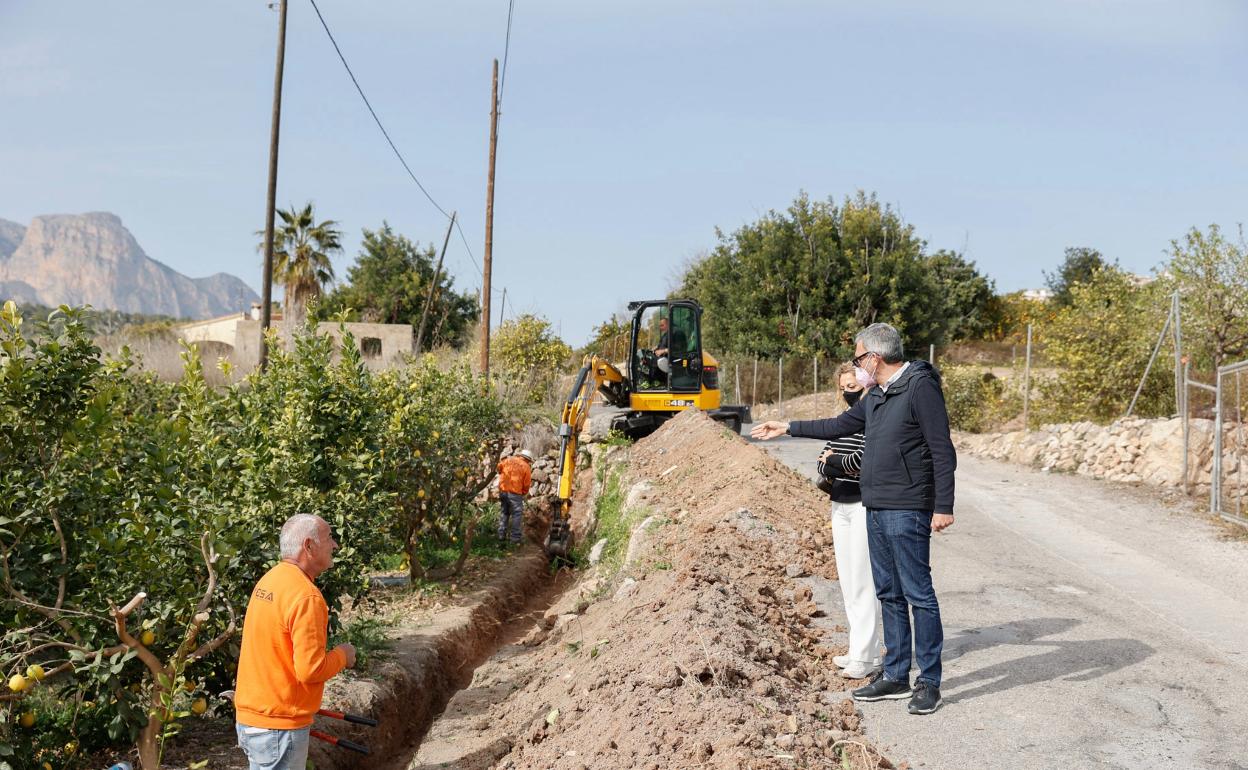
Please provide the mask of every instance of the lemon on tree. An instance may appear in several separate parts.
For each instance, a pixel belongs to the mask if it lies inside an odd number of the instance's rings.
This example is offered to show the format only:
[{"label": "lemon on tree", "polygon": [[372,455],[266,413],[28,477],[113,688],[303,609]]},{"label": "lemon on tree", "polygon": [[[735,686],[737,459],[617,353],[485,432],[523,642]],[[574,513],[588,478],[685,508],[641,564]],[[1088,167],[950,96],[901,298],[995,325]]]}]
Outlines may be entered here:
[{"label": "lemon on tree", "polygon": [[207,709],[207,703],[206,699],[201,697],[194,700],[191,706],[191,712],[197,716],[204,714]]},{"label": "lemon on tree", "polygon": [[35,714],[29,710],[20,715],[19,720],[19,725],[23,728],[31,728],[36,723]]},{"label": "lemon on tree", "polygon": [[145,629],[142,633],[140,639],[141,643],[145,646],[150,646],[156,641],[156,633],[150,629]]},{"label": "lemon on tree", "polygon": [[35,681],[39,681],[43,679],[45,675],[45,670],[39,664],[33,664],[28,667],[26,671],[26,677]]},{"label": "lemon on tree", "polygon": [[8,681],[8,688],[15,693],[19,693],[27,689],[28,685],[28,680],[22,674],[14,674]]}]

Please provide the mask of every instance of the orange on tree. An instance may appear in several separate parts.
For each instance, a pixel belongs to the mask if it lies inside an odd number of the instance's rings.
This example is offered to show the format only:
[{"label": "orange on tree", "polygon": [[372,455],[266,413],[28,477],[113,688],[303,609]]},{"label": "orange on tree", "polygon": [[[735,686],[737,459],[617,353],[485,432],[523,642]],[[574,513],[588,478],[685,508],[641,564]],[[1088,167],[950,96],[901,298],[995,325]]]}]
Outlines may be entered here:
[{"label": "orange on tree", "polygon": [[19,716],[19,725],[23,728],[32,728],[36,720],[34,713],[30,711],[26,711]]},{"label": "orange on tree", "polygon": [[151,646],[156,640],[156,633],[150,629],[146,629],[141,633],[140,642],[145,646]]},{"label": "orange on tree", "polygon": [[8,686],[9,690],[15,693],[19,693],[27,689],[29,682],[22,674],[14,674],[8,681]]},{"label": "orange on tree", "polygon": [[207,703],[206,699],[201,697],[194,700],[191,706],[191,712],[197,716],[204,714],[207,709]]}]

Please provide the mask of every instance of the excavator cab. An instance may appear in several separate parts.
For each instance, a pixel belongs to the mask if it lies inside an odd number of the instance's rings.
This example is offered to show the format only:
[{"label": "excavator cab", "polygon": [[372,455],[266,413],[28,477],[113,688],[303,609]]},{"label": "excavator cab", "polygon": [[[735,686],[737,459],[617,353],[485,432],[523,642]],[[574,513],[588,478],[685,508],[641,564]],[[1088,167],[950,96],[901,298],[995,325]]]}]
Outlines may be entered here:
[{"label": "excavator cab", "polygon": [[694,300],[672,299],[631,302],[628,307],[633,314],[628,365],[628,398],[626,411],[617,416],[613,427],[631,438],[638,438],[648,434],[676,413],[692,407],[697,408],[739,432],[742,424],[749,421],[748,406],[722,406],[717,360],[702,348],[701,306]]},{"label": "excavator cab", "polygon": [[702,362],[700,339],[700,309],[691,303],[683,302],[644,303],[635,311],[632,338],[633,357],[630,368],[630,378],[637,392],[665,392],[694,393],[700,391]]}]

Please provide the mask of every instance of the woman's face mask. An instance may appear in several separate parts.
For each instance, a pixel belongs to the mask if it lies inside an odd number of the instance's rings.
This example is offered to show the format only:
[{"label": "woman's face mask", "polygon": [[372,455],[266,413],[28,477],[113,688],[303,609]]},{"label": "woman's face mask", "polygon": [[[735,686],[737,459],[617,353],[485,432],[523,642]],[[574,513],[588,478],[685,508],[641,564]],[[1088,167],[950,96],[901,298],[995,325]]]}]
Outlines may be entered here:
[{"label": "woman's face mask", "polygon": [[857,401],[861,398],[863,391],[861,390],[843,390],[842,393],[844,400],[849,407],[853,407]]}]

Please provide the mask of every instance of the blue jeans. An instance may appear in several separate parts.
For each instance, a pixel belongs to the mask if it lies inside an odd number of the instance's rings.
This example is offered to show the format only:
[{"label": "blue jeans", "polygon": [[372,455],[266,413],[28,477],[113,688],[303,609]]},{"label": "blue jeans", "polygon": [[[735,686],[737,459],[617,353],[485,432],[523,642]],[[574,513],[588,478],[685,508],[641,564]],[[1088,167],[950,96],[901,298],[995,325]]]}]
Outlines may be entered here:
[{"label": "blue jeans", "polygon": [[236,723],[236,731],[238,743],[248,758],[250,770],[305,770],[309,747],[310,727],[290,730],[258,728]]},{"label": "blue jeans", "polygon": [[508,532],[510,528],[510,539],[512,543],[520,543],[522,539],[523,512],[524,500],[523,496],[514,493],[502,492],[500,496],[500,503],[501,511],[498,535],[500,541],[504,542],[508,541]]},{"label": "blue jeans", "polygon": [[887,650],[884,659],[884,675],[891,681],[909,682],[912,640],[911,613],[913,617],[913,639],[914,657],[919,669],[916,685],[921,680],[939,687],[941,680],[941,654],[943,646],[943,631],[938,603],[932,583],[929,559],[932,511],[868,509],[868,539],[872,572],[877,596],[881,603],[884,640]]}]

